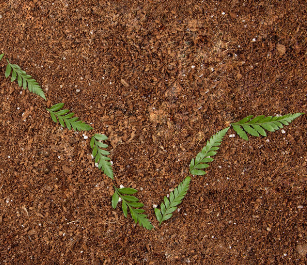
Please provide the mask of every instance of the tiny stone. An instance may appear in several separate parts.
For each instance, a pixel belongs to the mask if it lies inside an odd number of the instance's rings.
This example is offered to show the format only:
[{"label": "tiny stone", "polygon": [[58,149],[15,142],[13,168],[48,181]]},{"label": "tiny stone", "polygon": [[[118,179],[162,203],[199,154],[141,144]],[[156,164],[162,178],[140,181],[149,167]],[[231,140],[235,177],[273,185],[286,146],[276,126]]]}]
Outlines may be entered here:
[{"label": "tiny stone", "polygon": [[234,138],[235,136],[235,134],[230,134],[229,136],[230,138]]},{"label": "tiny stone", "polygon": [[286,133],[284,129],[283,130],[282,128],[281,133],[285,134]]},{"label": "tiny stone", "polygon": [[298,205],[297,208],[300,209],[304,208],[304,206],[302,205]]}]

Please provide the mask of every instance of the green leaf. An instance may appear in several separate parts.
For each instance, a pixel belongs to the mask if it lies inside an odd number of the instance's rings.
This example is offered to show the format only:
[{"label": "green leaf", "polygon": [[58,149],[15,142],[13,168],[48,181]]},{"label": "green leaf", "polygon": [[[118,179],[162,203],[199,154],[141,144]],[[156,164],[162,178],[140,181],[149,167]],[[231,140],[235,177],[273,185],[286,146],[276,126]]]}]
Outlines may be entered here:
[{"label": "green leaf", "polygon": [[[77,121],[73,121],[69,122],[72,124],[71,125],[75,131],[79,130],[80,131],[86,131],[94,129],[89,125],[80,120]],[[72,120],[75,118],[70,119]],[[67,120],[69,121],[69,119]]]},{"label": "green leaf", "polygon": [[154,209],[156,217],[159,223],[162,223],[162,216],[161,211],[157,208]]},{"label": "green leaf", "polygon": [[119,197],[117,193],[118,192],[114,192],[113,196],[112,197],[112,207],[115,209],[116,208],[119,201]]},{"label": "green leaf", "polygon": [[190,173],[193,175],[199,175],[199,176],[207,174],[206,173],[206,171],[194,169],[193,169],[189,171],[191,172]]},{"label": "green leaf", "polygon": [[0,61],[1,61],[4,55],[4,54],[3,52],[0,56]]},{"label": "green leaf", "polygon": [[159,222],[160,226],[162,222],[167,220],[172,217],[172,213],[176,210],[178,205],[181,203],[185,196],[189,188],[189,186],[191,179],[190,177],[186,177],[178,186],[178,187],[174,189],[174,191],[170,193],[169,200],[165,195],[164,200],[164,202],[162,202],[160,208],[162,209],[160,210],[156,208],[154,209],[156,217]]},{"label": "green leaf", "polygon": [[99,141],[104,141],[108,139],[108,137],[106,135],[102,134],[96,134],[95,133],[94,138]]},{"label": "green leaf", "polygon": [[137,193],[137,190],[132,188],[121,188],[117,190],[122,194],[133,194]]},{"label": "green leaf", "polygon": [[[229,129],[229,127],[226,128],[218,132],[210,138],[206,145],[201,151],[201,152],[197,154],[196,158],[191,160],[190,165],[190,173],[193,175],[202,175],[206,174],[206,172],[202,170],[197,170],[200,169],[206,168],[209,166],[205,163],[212,162],[214,159],[210,157],[216,155],[218,149],[221,144],[223,138]],[[204,167],[199,165],[204,164]]]},{"label": "green leaf", "polygon": [[233,124],[232,126],[233,128],[241,138],[247,141],[248,140],[248,136],[247,135],[240,125]]},{"label": "green leaf", "polygon": [[95,163],[98,163],[98,168],[102,170],[106,175],[112,179],[114,178],[113,173],[112,166],[110,162],[110,158],[105,155],[109,155],[109,152],[100,148],[102,146],[106,148],[109,146],[107,144],[101,143],[99,139],[109,139],[104,135],[96,134],[91,138],[90,145],[93,150],[91,155],[95,158]]},{"label": "green leaf", "polygon": [[114,179],[113,174],[112,166],[110,162],[107,160],[110,160],[110,158],[102,156],[101,155],[99,162],[98,168],[101,169],[104,173],[105,174],[112,179]]},{"label": "green leaf", "polygon": [[18,65],[14,64],[9,64],[11,63],[7,60],[8,63],[6,69],[5,73],[5,77],[8,78],[11,72],[12,72],[11,82],[15,81],[17,76],[18,85],[24,88],[25,90],[28,86],[29,91],[38,95],[44,99],[46,100],[45,94],[35,79],[34,79],[29,75],[27,75],[25,71],[21,70],[21,69]]},{"label": "green leaf", "polygon": [[58,122],[56,116],[51,112],[50,111],[50,115],[53,121],[56,123]]},{"label": "green leaf", "polygon": [[127,205],[125,201],[123,201],[122,204],[122,209],[125,217],[127,218]]},{"label": "green leaf", "polygon": [[129,202],[129,203],[125,200],[129,205],[130,206],[135,208],[139,208],[144,206],[144,204],[139,202]]},{"label": "green leaf", "polygon": [[[122,200],[122,210],[126,219],[128,213],[127,209],[129,206],[129,209],[131,216],[135,223],[139,223],[139,225],[149,230],[150,230],[154,227],[152,225],[145,214],[142,213],[146,212],[142,209],[138,209],[144,206],[144,204],[139,202],[138,203],[139,199],[133,196],[127,195],[125,194],[133,194],[137,192],[137,190],[130,188],[121,188],[119,189],[114,186],[115,192]],[[112,206],[113,204],[113,199],[114,195],[113,194],[112,201]]]},{"label": "green leaf", "polygon": [[63,127],[67,127],[70,131],[73,127],[74,130],[85,131],[87,131],[93,129],[93,128],[82,121],[78,120],[80,118],[76,117],[73,117],[75,113],[67,113],[70,111],[67,109],[62,110],[63,106],[64,108],[64,103],[59,103],[54,105],[50,108],[46,110],[49,111],[49,112],[53,121],[55,122],[59,121],[59,122]]},{"label": "green leaf", "polygon": [[253,116],[249,116],[243,119],[238,122],[234,123],[231,124],[233,128],[242,139],[247,140],[248,140],[248,138],[247,134],[249,134],[253,136],[267,136],[265,130],[272,132],[273,132],[280,129],[285,125],[289,125],[292,121],[301,115],[305,114],[303,113],[296,113],[294,114],[287,114],[283,116],[268,116],[266,117],[263,115],[258,116],[252,119]]},{"label": "green leaf", "polygon": [[123,195],[120,197],[126,201],[132,202],[136,202],[140,200],[134,196],[127,195]]},{"label": "green leaf", "polygon": [[5,76],[7,79],[10,74],[12,69],[10,64],[7,64],[6,70],[5,72]]},{"label": "green leaf", "polygon": [[15,81],[15,80],[17,76],[16,72],[14,71],[13,70],[11,78],[11,82]]}]

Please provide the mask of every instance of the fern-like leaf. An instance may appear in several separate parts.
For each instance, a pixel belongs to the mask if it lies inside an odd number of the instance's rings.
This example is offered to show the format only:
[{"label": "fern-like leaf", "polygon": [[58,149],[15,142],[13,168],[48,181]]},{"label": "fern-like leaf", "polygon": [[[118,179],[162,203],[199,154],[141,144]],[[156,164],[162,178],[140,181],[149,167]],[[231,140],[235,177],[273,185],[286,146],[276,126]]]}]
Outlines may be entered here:
[{"label": "fern-like leaf", "polygon": [[112,179],[114,178],[113,175],[112,165],[111,165],[109,156],[108,158],[107,155],[111,154],[107,151],[102,149],[103,148],[107,148],[108,146],[107,144],[100,142],[108,139],[107,135],[101,134],[96,134],[91,138],[90,145],[93,150],[92,155],[95,159],[95,163],[98,163],[98,168],[102,170],[106,175]]},{"label": "fern-like leaf", "polygon": [[60,103],[53,105],[49,110],[47,107],[47,112],[48,110],[52,119],[56,124],[59,120],[59,122],[63,127],[67,127],[70,131],[72,128],[76,131],[78,130],[81,131],[87,131],[93,129],[91,126],[78,119],[80,118],[76,117],[73,117],[75,113],[68,113],[69,111],[68,109],[60,110],[64,107],[64,103]]},{"label": "fern-like leaf", "polygon": [[168,199],[165,195],[164,200],[165,201],[161,203],[160,209],[156,208],[154,209],[156,217],[159,222],[160,226],[162,222],[167,220],[171,218],[172,217],[172,213],[176,210],[178,205],[181,203],[187,192],[191,178],[190,177],[186,177],[178,186],[179,187],[175,188],[173,192],[171,192],[169,197]]},{"label": "fern-like leaf", "polygon": [[0,54],[0,61],[1,61],[4,55],[4,53]]},{"label": "fern-like leaf", "polygon": [[34,79],[24,71],[17,65],[16,64],[12,64],[7,60],[8,63],[6,69],[5,73],[5,77],[8,78],[12,72],[11,81],[11,82],[15,81],[17,77],[17,79],[18,85],[24,89],[28,88],[30,92],[34,93],[46,100],[45,94],[44,93],[40,86],[36,81],[35,79]]},{"label": "fern-like leaf", "polygon": [[131,196],[131,194],[135,194],[137,191],[136,189],[128,188],[117,188],[114,186],[115,191],[112,197],[112,206],[114,209],[116,208],[120,198],[121,198],[122,202],[122,210],[124,214],[124,215],[127,219],[128,209],[129,209],[131,216],[135,222],[135,223],[139,223],[139,225],[149,230],[151,230],[153,227],[149,220],[148,219],[146,214],[144,214],[145,210],[141,209],[144,205],[144,204],[139,202],[139,199],[134,196]]},{"label": "fern-like leaf", "polygon": [[200,153],[197,154],[196,158],[191,160],[190,167],[190,173],[193,175],[203,175],[207,173],[202,169],[208,168],[209,167],[208,163],[213,161],[215,159],[211,158],[211,157],[215,155],[217,150],[218,150],[223,138],[229,129],[229,127],[227,127],[214,135],[208,140],[206,146],[202,149]]},{"label": "fern-like leaf", "polygon": [[237,122],[231,124],[233,128],[242,139],[248,141],[248,134],[258,137],[260,136],[267,136],[266,132],[265,130],[273,132],[279,129],[283,128],[284,125],[288,125],[295,119],[305,113],[297,113],[293,114],[287,114],[283,116],[270,116],[266,117],[263,115],[258,116],[254,118],[252,115],[248,116]]}]

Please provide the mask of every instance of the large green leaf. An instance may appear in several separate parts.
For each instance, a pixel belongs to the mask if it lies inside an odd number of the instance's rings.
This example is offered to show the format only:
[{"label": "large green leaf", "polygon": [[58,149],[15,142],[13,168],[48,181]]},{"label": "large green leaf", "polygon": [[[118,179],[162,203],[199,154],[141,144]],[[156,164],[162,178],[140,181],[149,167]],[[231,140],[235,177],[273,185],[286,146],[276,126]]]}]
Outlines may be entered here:
[{"label": "large green leaf", "polygon": [[295,119],[305,113],[297,113],[293,114],[289,114],[282,116],[267,116],[261,115],[254,118],[252,115],[248,116],[237,122],[231,124],[233,128],[240,137],[245,140],[248,140],[248,134],[258,137],[267,135],[265,130],[272,132],[281,129],[284,125],[288,125]]}]

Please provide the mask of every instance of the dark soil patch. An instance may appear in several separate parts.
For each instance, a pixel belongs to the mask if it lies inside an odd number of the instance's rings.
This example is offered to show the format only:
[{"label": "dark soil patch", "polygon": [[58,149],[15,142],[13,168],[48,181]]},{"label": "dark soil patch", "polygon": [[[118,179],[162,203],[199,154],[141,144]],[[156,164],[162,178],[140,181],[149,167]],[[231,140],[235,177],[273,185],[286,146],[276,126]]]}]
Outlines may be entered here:
[{"label": "dark soil patch", "polygon": [[[305,264],[307,249],[307,194],[306,115],[300,117],[282,131],[270,133],[267,138],[251,138],[249,142],[230,137],[230,130],[206,176],[192,178],[190,190],[173,218],[159,226],[154,216],[153,204],[160,204],[163,197],[189,174],[189,164],[213,133],[248,115],[270,115],[305,112],[307,108],[307,48],[307,5],[305,1],[185,1],[71,1],[70,0],[0,1],[0,47],[13,64],[17,64],[39,82],[46,94],[48,102],[33,94],[23,90],[4,76],[4,62],[1,62],[0,93],[0,264]],[[89,139],[84,139],[83,133],[69,131],[52,122],[46,108],[61,101],[81,119],[93,126],[94,130],[84,134],[90,137],[95,133],[103,133],[108,136],[115,177],[114,183],[95,167],[90,154]],[[114,184],[139,189],[138,196],[155,228],[151,232],[134,224],[130,216],[126,219],[119,209],[113,210],[110,202]]]}]

